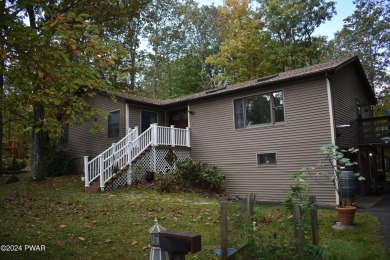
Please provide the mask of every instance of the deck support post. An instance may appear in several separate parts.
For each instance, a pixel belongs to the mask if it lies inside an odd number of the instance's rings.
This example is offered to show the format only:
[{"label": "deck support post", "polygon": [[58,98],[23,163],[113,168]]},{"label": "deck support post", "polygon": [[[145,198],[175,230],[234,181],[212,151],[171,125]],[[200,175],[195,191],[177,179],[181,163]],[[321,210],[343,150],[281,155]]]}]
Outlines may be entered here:
[{"label": "deck support post", "polygon": [[84,156],[84,176],[85,186],[87,187],[91,186],[89,184],[89,179],[88,164],[88,158],[89,158],[88,156]]},{"label": "deck support post", "polygon": [[186,143],[187,147],[191,147],[190,142],[190,128],[188,127],[186,127]]},{"label": "deck support post", "polygon": [[104,189],[104,158],[103,153],[101,156],[100,154],[99,161],[99,170],[100,184],[100,188],[103,189]]},{"label": "deck support post", "polygon": [[158,134],[157,123],[153,123],[155,124],[151,124],[152,129],[150,130],[152,130],[151,133],[152,137],[151,135],[152,146],[157,146],[157,140],[158,142],[157,136]]},{"label": "deck support post", "polygon": [[116,158],[115,152],[116,154],[116,143],[112,143],[111,148],[111,156],[110,161],[111,169],[109,169],[109,171],[112,171],[112,168],[115,166],[116,160],[115,156]]}]

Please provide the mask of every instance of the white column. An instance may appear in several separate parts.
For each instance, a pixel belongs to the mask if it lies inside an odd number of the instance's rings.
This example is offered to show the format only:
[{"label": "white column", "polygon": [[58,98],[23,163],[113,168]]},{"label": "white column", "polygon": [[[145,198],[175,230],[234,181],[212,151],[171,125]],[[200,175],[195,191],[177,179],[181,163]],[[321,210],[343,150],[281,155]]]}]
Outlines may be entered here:
[{"label": "white column", "polygon": [[84,156],[84,170],[85,182],[85,186],[87,187],[91,186],[89,184],[89,179],[88,164],[88,156]]},{"label": "white column", "polygon": [[116,144],[114,143],[112,143],[111,150],[111,155],[110,162],[111,166],[114,166],[116,162],[116,146],[115,148]]},{"label": "white column", "polygon": [[191,147],[190,140],[190,129],[188,126],[186,129],[186,139],[187,147]]},{"label": "white column", "polygon": [[125,112],[125,119],[126,129],[129,130],[130,130],[129,115],[129,105],[130,104],[126,103]]},{"label": "white column", "polygon": [[99,171],[100,181],[100,185],[101,189],[104,188],[104,158],[103,154],[99,156]]},{"label": "white column", "polygon": [[[335,120],[333,106],[333,101],[331,85],[330,81],[327,77],[326,79],[326,82],[328,98],[328,106],[329,112],[330,126],[331,140],[331,144],[335,145],[336,143],[336,135],[335,130],[336,132],[335,124]],[[336,197],[336,203],[338,206],[339,202],[339,195],[337,191],[337,186],[335,191]],[[335,165],[337,164],[336,160],[334,160],[333,163]],[[336,187],[338,182],[336,179]],[[336,178],[338,177],[336,176],[335,176]]]},{"label": "white column", "polygon": [[176,136],[174,125],[169,126],[171,127],[170,132],[171,132],[170,134],[171,138],[170,136],[171,140],[171,146],[174,147],[176,143]]},{"label": "white column", "polygon": [[158,135],[157,123],[153,123],[155,124],[151,124],[152,130],[151,128],[151,133],[152,137],[151,135],[152,142],[152,146],[156,146],[158,145],[157,141],[158,141],[157,135]]}]

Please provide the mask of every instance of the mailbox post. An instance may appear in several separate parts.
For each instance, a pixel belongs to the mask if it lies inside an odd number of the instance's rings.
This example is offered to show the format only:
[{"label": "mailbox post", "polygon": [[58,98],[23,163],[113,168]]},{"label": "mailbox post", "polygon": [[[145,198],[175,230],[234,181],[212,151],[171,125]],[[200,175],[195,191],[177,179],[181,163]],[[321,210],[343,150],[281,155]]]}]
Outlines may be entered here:
[{"label": "mailbox post", "polygon": [[195,253],[201,251],[201,235],[192,233],[173,231],[164,230],[159,233],[159,237],[160,245],[161,249],[168,252],[170,256],[170,260],[184,260],[185,256],[188,252]]},{"label": "mailbox post", "polygon": [[151,247],[150,260],[167,260],[167,255],[166,251],[162,250],[160,246],[159,233],[166,230],[165,228],[158,224],[158,221],[156,217],[155,219],[155,224],[149,229],[150,237],[150,245]]}]

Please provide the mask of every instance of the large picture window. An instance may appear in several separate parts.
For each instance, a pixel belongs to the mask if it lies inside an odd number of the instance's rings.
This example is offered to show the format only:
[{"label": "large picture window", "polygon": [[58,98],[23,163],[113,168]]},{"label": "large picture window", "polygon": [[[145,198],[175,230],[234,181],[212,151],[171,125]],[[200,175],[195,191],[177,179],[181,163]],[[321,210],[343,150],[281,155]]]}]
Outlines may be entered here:
[{"label": "large picture window", "polygon": [[234,111],[235,129],[245,128],[257,125],[268,124],[272,124],[280,122],[284,122],[283,92],[279,90],[278,92],[266,93],[261,94],[238,99],[234,99]]},{"label": "large picture window", "polygon": [[119,137],[120,121],[120,111],[113,111],[115,112],[110,112],[108,118],[108,137],[111,138],[115,137]]}]

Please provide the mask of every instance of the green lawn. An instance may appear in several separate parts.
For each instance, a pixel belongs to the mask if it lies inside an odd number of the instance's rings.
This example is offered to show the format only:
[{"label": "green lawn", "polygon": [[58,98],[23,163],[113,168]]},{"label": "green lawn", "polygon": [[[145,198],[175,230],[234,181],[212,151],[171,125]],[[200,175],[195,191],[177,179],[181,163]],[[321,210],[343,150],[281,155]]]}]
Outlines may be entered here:
[{"label": "green lawn", "polygon": [[[202,235],[202,252],[188,256],[188,259],[218,259],[212,251],[220,246],[220,236],[219,197],[183,193],[163,194],[149,188],[142,188],[129,187],[110,192],[92,194],[84,192],[83,184],[77,176],[58,177],[35,183],[29,182],[27,174],[20,174],[20,182],[0,186],[0,245],[22,245],[22,252],[8,252],[0,251],[0,259],[148,259],[150,250],[148,246],[149,240],[148,229],[153,225],[155,216],[159,219],[159,223],[167,229],[198,233]],[[329,256],[339,259],[387,259],[378,220],[372,217],[357,214],[355,222],[357,227],[352,230],[334,230],[331,226],[336,220],[336,213],[332,210],[321,210],[320,215],[320,236],[321,246],[327,250]],[[258,223],[258,231],[256,231],[256,241],[261,241],[262,245],[288,246],[292,239],[292,231],[291,220],[282,207],[255,206],[255,219]],[[245,211],[236,203],[231,203],[229,210],[229,246],[239,246],[245,243],[247,237],[244,233]],[[45,251],[41,252],[26,251],[24,245],[45,245]]]}]

